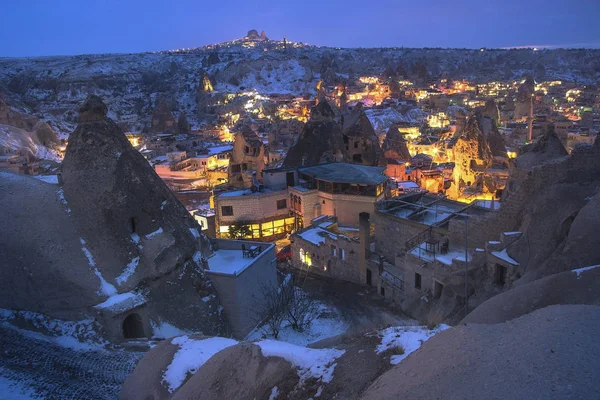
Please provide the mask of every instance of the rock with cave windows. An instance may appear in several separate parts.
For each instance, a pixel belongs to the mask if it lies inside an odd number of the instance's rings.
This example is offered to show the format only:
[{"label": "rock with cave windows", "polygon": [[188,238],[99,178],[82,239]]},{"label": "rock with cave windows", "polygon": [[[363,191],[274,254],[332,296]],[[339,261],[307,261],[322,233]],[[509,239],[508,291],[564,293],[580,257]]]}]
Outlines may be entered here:
[{"label": "rock with cave windows", "polygon": [[112,342],[141,337],[148,338],[160,331],[160,326],[172,326],[182,330],[201,331],[207,334],[229,334],[228,324],[219,311],[219,298],[203,268],[202,261],[212,253],[210,241],[200,233],[200,228],[184,207],[156,174],[141,154],[132,147],[124,134],[112,120],[106,117],[107,110],[98,97],[92,95],[81,108],[86,117],[71,135],[62,167],[62,185],[44,182],[25,175],[0,172],[0,206],[5,212],[4,227],[0,232],[0,263],[2,270],[0,308],[27,311],[46,315],[51,318],[71,321],[92,318],[101,324],[103,336]]}]

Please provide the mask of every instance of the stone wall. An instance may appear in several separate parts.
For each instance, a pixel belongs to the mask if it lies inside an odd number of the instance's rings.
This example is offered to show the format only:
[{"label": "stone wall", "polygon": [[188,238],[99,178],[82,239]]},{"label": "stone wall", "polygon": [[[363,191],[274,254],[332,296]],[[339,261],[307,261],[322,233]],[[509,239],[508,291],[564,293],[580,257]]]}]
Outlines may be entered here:
[{"label": "stone wall", "polygon": [[[365,283],[365,278],[360,276],[360,264],[359,260],[360,248],[360,242],[356,240],[339,235],[337,241],[325,236],[325,242],[318,245],[304,239],[298,235],[294,235],[291,245],[292,251],[292,264],[294,268],[324,277],[359,283]],[[312,265],[308,266],[302,262],[301,251],[311,254]],[[344,260],[341,259],[341,248],[344,252]],[[332,246],[336,249],[336,256],[333,255]]]},{"label": "stone wall", "polygon": [[[248,267],[238,274],[234,275],[220,273],[212,271],[206,271],[216,289],[222,304],[225,315],[231,326],[235,337],[242,339],[262,320],[261,309],[264,304],[264,294],[270,290],[276,290],[277,280],[275,245],[269,245]],[[252,245],[252,242],[232,240],[215,240],[218,249],[232,249],[241,251],[241,244]]]},{"label": "stone wall", "polygon": [[[215,197],[215,211],[217,218],[217,222],[219,226],[228,225],[240,221],[244,222],[248,221],[271,220],[276,217],[284,217],[289,216],[289,198],[287,190],[272,192],[259,192],[242,195],[233,196],[221,195]],[[231,206],[233,209],[233,216],[226,216],[222,215],[222,206]],[[277,209],[277,200],[286,200],[287,207],[281,209]]]}]

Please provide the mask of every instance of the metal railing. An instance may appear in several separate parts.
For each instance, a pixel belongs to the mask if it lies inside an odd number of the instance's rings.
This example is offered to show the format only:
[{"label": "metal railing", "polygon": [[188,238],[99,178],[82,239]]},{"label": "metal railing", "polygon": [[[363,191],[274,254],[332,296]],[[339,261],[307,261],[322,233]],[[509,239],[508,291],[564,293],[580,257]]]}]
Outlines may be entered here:
[{"label": "metal railing", "polygon": [[386,270],[384,270],[380,276],[382,280],[386,282],[390,285],[402,291],[404,291],[404,280],[398,277]]},{"label": "metal railing", "polygon": [[432,227],[430,226],[412,238],[405,242],[405,252],[408,252],[430,237],[431,237],[432,233]]}]

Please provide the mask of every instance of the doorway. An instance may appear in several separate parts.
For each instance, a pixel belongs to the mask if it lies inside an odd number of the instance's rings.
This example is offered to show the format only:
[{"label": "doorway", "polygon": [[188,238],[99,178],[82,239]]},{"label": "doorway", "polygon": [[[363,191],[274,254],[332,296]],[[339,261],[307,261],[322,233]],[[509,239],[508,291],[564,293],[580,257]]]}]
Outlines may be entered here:
[{"label": "doorway", "polygon": [[507,268],[499,264],[496,264],[495,269],[495,275],[494,282],[496,285],[503,286],[506,282]]},{"label": "doorway", "polygon": [[366,281],[367,285],[371,286],[372,284],[372,275],[371,270],[367,269],[366,272]]},{"label": "doorway", "polygon": [[441,296],[443,289],[444,285],[442,285],[439,281],[435,280],[433,282],[433,298],[435,299],[439,299]]},{"label": "doorway", "polygon": [[287,172],[286,175],[286,184],[288,187],[292,187],[295,186],[294,173],[295,172]]},{"label": "doorway", "polygon": [[139,338],[145,337],[143,325],[141,317],[137,313],[133,313],[126,317],[122,326],[123,334],[124,339]]}]

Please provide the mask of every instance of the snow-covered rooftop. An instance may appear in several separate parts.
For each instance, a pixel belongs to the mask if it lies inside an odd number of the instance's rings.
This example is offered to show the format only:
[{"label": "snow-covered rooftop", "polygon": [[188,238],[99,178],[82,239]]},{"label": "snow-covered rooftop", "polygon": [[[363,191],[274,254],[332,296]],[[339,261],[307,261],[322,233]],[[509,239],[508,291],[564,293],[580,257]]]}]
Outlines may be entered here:
[{"label": "snow-covered rooftop", "polygon": [[[212,271],[224,274],[233,275],[237,275],[244,271],[247,267],[251,265],[258,256],[254,258],[244,257],[241,249],[232,250],[220,249],[214,252],[212,256],[208,258],[209,270]],[[248,248],[252,245],[248,244],[246,245]],[[268,244],[263,247],[267,248]]]}]

